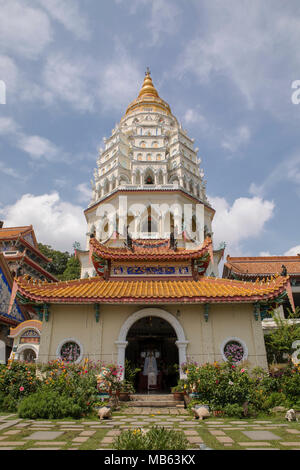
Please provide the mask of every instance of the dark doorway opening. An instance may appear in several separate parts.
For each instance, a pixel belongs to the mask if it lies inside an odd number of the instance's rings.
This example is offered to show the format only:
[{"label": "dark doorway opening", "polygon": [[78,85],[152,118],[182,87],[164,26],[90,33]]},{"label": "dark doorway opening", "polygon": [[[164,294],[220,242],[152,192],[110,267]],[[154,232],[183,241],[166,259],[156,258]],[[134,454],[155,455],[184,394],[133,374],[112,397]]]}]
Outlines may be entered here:
[{"label": "dark doorway opening", "polygon": [[[175,343],[177,339],[176,333],[172,326],[165,320],[161,318],[148,316],[139,320],[130,328],[127,337],[128,344],[126,350],[126,367],[137,368],[141,370],[136,374],[134,386],[137,393],[144,393],[150,389],[163,393],[169,393],[171,388],[176,385],[179,377],[178,366],[179,362],[178,349]],[[145,362],[147,357],[154,357],[155,366],[157,370],[155,384],[149,387],[148,377],[145,373]]]}]

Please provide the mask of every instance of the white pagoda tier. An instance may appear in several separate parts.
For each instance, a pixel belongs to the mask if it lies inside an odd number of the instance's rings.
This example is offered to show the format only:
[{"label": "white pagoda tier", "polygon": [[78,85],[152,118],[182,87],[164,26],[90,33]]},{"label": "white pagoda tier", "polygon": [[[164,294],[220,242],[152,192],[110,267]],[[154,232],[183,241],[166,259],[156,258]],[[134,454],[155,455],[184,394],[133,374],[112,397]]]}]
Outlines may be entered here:
[{"label": "white pagoda tier", "polygon": [[[92,199],[85,213],[88,227],[87,234],[86,251],[76,251],[82,265],[82,277],[87,277],[95,274],[89,258],[89,243],[91,235],[109,246],[123,246],[128,233],[135,239],[167,239],[173,234],[178,245],[187,249],[201,246],[206,236],[212,236],[212,221],[215,213],[206,196],[206,182],[204,178],[204,172],[200,167],[201,159],[197,156],[198,149],[194,147],[194,139],[190,138],[172,113],[170,107],[159,95],[153,84],[149,70],[147,70],[142,88],[138,96],[128,107],[119,124],[114,128],[110,137],[104,140],[105,148],[100,148],[92,185]],[[215,260],[208,271],[209,275],[219,276],[217,267],[225,247],[221,247],[213,253]]]}]

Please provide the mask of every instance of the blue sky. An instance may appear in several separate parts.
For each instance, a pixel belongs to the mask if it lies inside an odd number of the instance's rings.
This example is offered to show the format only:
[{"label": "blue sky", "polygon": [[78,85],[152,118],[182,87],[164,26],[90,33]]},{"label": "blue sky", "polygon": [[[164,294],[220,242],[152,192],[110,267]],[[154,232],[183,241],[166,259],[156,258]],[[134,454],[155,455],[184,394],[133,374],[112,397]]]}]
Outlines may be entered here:
[{"label": "blue sky", "polygon": [[177,0],[0,0],[0,79],[6,83],[6,105],[0,104],[0,218],[8,225],[33,224],[39,241],[60,249],[71,250],[76,239],[84,246],[86,228],[83,210],[89,202],[90,184],[99,148],[124,113],[127,106],[137,95],[142,84],[146,67],[150,67],[153,81],[161,97],[169,103],[173,112],[198,147],[207,182],[208,197],[216,212],[214,227],[215,245],[224,240],[227,244],[226,254],[246,256],[296,254],[300,252],[300,152],[299,145],[300,105],[292,103],[292,82],[300,78],[300,1],[258,0]]}]

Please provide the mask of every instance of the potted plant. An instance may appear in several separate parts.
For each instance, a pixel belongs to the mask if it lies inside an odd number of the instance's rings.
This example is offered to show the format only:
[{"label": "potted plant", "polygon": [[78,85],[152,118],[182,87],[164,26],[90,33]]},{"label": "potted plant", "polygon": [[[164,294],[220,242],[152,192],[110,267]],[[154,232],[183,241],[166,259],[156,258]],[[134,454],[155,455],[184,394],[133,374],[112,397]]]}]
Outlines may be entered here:
[{"label": "potted plant", "polygon": [[121,383],[120,390],[119,399],[122,401],[129,401],[130,397],[130,394],[135,392],[133,385],[129,382],[128,381],[124,381]]},{"label": "potted plant", "polygon": [[184,392],[183,388],[181,384],[176,385],[178,386],[172,387],[171,391],[173,394],[174,400],[178,401],[182,401],[183,400]]}]

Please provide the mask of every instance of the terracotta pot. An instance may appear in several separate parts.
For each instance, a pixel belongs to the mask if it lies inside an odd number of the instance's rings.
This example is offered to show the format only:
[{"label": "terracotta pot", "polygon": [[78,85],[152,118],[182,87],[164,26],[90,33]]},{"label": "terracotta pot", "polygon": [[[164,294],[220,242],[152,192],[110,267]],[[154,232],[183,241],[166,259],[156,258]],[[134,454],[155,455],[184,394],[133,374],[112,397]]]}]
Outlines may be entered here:
[{"label": "terracotta pot", "polygon": [[173,392],[173,394],[174,400],[178,401],[182,401],[183,399],[183,392]]},{"label": "terracotta pot", "polygon": [[130,400],[130,396],[128,392],[120,392],[120,393],[119,397],[120,401],[128,401]]},{"label": "terracotta pot", "polygon": [[214,416],[221,416],[225,413],[221,410],[214,410],[213,413]]}]

